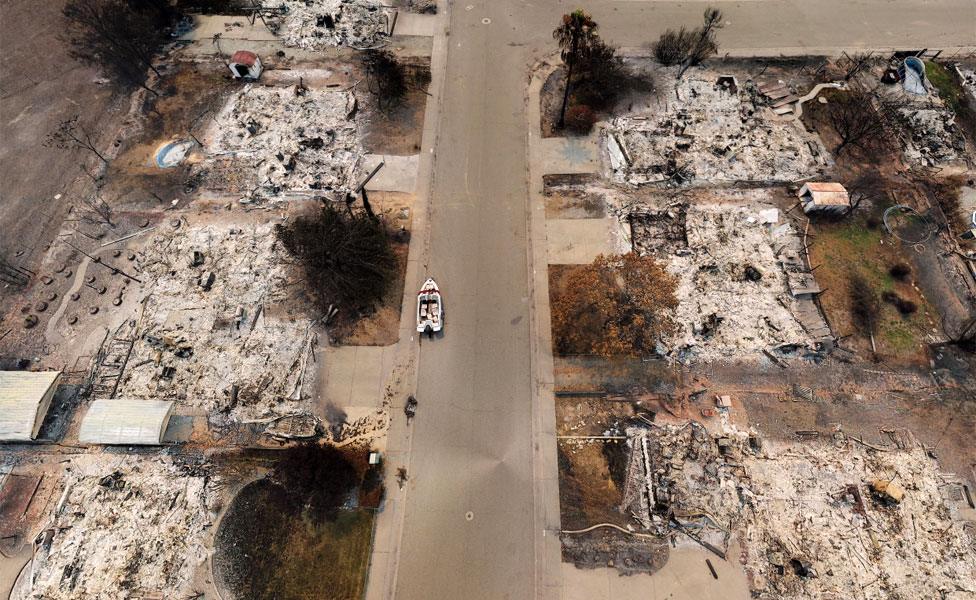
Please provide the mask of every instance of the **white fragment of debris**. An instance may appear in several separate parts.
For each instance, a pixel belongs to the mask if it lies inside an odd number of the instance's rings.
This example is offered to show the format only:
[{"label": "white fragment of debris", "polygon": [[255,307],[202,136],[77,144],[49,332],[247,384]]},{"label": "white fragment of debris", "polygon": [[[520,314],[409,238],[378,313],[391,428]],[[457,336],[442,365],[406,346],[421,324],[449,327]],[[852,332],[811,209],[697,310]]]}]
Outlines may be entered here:
[{"label": "white fragment of debris", "polygon": [[265,8],[281,10],[281,15],[269,18],[272,26],[282,38],[286,46],[312,50],[342,46],[372,46],[389,31],[390,17],[377,0],[263,0],[262,4]]},{"label": "white fragment of debris", "polygon": [[149,459],[108,455],[75,455],[69,459],[63,503],[55,513],[36,550],[27,592],[17,600],[65,600],[77,598],[113,598],[140,597],[158,594],[169,598],[190,597],[189,585],[195,569],[207,560],[206,535],[219,509],[219,481],[199,467],[178,465],[168,456]]},{"label": "white fragment of debris", "polygon": [[646,113],[614,118],[605,130],[605,140],[614,139],[626,161],[623,165],[611,146],[612,180],[638,186],[657,182],[679,185],[740,181],[795,181],[812,176],[825,164],[817,138],[807,133],[794,121],[771,121],[750,99],[747,90],[732,90],[717,83],[719,77],[715,74],[662,82],[661,88],[671,90],[656,106]]},{"label": "white fragment of debris", "polygon": [[975,103],[976,101],[976,69],[966,68],[959,68],[959,71],[962,76],[962,84],[964,89]]},{"label": "white fragment of debris", "polygon": [[256,194],[266,197],[275,197],[284,192],[294,192],[342,197],[355,186],[355,173],[364,154],[355,121],[356,99],[351,92],[292,87],[280,88],[249,85],[230,98],[213,123],[210,136],[214,142],[207,148],[213,157],[232,157],[235,170],[245,172]]}]

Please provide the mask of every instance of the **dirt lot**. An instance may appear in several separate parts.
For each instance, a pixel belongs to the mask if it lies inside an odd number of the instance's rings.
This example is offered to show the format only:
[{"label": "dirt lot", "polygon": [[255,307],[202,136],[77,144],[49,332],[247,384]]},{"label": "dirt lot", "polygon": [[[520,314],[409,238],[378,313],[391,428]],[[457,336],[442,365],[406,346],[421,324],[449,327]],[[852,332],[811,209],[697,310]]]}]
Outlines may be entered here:
[{"label": "dirt lot", "polygon": [[[600,111],[596,114],[601,117],[623,110],[650,108],[656,99],[652,94],[649,99],[646,90],[653,91],[656,82],[652,72],[654,67],[645,59],[629,59],[624,63],[630,68],[632,73],[641,75],[630,84],[646,92],[631,90],[627,85],[618,93],[613,105],[606,111]],[[541,132],[543,137],[550,137],[576,134],[568,131],[558,131],[557,126],[565,88],[566,70],[561,66],[551,73],[544,83],[540,96],[541,110]],[[571,87],[569,100],[567,104],[567,112],[575,105],[579,104],[580,100]]]},{"label": "dirt lot", "polygon": [[377,104],[377,96],[369,92],[369,81],[365,79],[356,87],[359,98],[370,115],[369,122],[365,129],[363,144],[367,152],[395,155],[412,155],[420,151],[426,105],[428,97],[427,90],[430,79],[430,68],[429,59],[420,59],[416,58],[404,63],[408,90],[401,102],[394,106],[381,109]]},{"label": "dirt lot", "polygon": [[557,434],[562,436],[558,443],[562,528],[567,529],[580,529],[599,522],[609,522],[624,525],[626,520],[617,510],[622,498],[622,491],[619,487],[626,467],[624,440],[600,439],[588,439],[591,435],[596,437],[620,435],[622,424],[637,412],[629,402],[609,403],[603,398],[564,396],[557,399]]},{"label": "dirt lot", "polygon": [[194,182],[188,180],[192,165],[185,163],[164,170],[155,164],[155,155],[161,146],[171,141],[193,141],[193,136],[201,137],[204,130],[229,94],[240,88],[241,84],[232,81],[222,61],[192,62],[177,61],[168,66],[163,80],[159,87],[162,97],[149,99],[150,112],[138,122],[135,134],[126,138],[120,146],[118,156],[112,160],[104,178],[100,194],[119,210],[159,209],[172,207],[174,199],[184,204],[197,191]]},{"label": "dirt lot", "polygon": [[[109,144],[127,108],[127,98],[115,95],[108,86],[95,84],[100,75],[95,69],[77,64],[68,55],[66,46],[57,38],[61,30],[61,0],[39,3],[28,0],[13,0],[0,4],[0,67],[4,80],[0,87],[0,178],[4,186],[0,194],[0,228],[7,232],[16,231],[16,236],[1,236],[0,252],[16,264],[35,270],[66,215],[68,203],[85,185],[72,186],[81,177],[80,164],[94,169],[98,162],[88,151],[51,148],[44,145],[47,134],[55,129],[60,121],[78,115],[81,123],[98,134],[100,143]],[[0,300],[11,291],[0,284]]]}]

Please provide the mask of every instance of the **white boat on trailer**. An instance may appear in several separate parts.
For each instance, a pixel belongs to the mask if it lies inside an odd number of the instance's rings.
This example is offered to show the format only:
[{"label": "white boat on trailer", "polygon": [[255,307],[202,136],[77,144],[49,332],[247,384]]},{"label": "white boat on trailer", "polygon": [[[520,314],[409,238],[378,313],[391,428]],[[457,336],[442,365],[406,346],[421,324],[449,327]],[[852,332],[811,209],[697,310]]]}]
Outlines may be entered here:
[{"label": "white boat on trailer", "polygon": [[437,332],[441,332],[443,325],[443,305],[440,290],[433,278],[428,278],[418,293],[417,306],[417,332],[426,333],[431,337]]}]

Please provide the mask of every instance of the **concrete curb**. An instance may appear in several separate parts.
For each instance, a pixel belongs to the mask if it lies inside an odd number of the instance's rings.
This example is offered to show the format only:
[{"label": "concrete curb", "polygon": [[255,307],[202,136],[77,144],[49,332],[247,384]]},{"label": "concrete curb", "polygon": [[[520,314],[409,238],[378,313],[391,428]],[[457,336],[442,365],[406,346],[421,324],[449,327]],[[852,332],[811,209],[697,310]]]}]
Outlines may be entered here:
[{"label": "concrete curb", "polygon": [[[775,59],[787,57],[827,57],[834,58],[841,57],[845,52],[850,55],[856,53],[871,52],[881,55],[910,49],[905,47],[867,46],[834,47],[820,46],[791,46],[770,48],[756,47],[723,47],[720,51],[720,56],[713,57],[706,61],[707,65],[714,68],[716,64],[721,63],[723,57],[760,59],[764,58]],[[953,46],[940,48],[927,48],[927,53],[940,52],[939,60],[950,61],[954,58],[962,58],[976,53],[976,46]],[[648,48],[639,46],[629,46],[619,48],[618,55],[627,58],[651,58],[651,54]]]}]

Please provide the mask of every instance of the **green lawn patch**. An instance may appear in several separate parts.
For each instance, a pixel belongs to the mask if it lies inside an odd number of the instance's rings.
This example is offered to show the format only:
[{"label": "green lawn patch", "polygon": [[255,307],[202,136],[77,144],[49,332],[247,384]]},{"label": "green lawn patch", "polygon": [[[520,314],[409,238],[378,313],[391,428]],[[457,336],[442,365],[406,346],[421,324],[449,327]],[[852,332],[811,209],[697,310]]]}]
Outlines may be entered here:
[{"label": "green lawn patch", "polygon": [[925,61],[926,75],[929,81],[938,91],[940,96],[946,104],[953,112],[958,114],[963,109],[963,97],[964,91],[953,76],[946,67],[933,61]]}]

